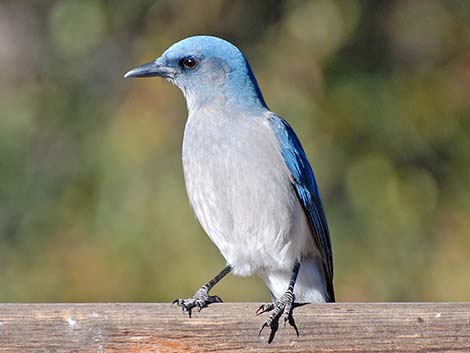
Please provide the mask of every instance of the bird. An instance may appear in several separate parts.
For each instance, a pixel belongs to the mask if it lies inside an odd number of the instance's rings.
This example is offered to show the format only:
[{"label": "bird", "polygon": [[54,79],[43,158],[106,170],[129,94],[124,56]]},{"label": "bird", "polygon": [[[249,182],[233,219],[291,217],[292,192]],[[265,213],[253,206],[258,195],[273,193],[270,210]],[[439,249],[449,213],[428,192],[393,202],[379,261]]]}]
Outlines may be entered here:
[{"label": "bird", "polygon": [[208,293],[228,272],[240,276],[258,275],[265,282],[271,293],[272,302],[260,306],[256,314],[270,313],[260,330],[259,336],[267,326],[271,329],[270,343],[278,328],[281,317],[299,333],[293,315],[293,308],[299,303],[322,303],[335,301],[333,281],[333,258],[329,229],[318,186],[313,171],[297,135],[287,122],[268,108],[257,81],[246,57],[235,45],[221,38],[207,35],[199,35],[183,39],[170,46],[160,57],[127,72],[124,77],[162,77],[179,88],[185,97],[188,113],[183,136],[182,159],[185,184],[189,200],[196,217],[209,237],[226,260],[226,266],[190,298],[174,300],[191,317],[192,308],[206,308],[209,304],[223,301],[219,297]]}]

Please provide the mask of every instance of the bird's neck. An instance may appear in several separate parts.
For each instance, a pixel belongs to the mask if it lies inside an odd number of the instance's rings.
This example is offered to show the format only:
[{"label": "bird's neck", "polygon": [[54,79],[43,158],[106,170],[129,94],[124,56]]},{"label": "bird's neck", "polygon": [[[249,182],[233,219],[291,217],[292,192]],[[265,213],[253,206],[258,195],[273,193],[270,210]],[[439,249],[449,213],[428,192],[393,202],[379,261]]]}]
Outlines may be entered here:
[{"label": "bird's neck", "polygon": [[225,89],[221,89],[203,93],[199,92],[194,92],[191,90],[184,90],[183,93],[187,103],[188,112],[205,111],[238,111],[259,112],[263,112],[268,110],[263,101],[260,100],[257,95],[249,91],[239,91],[235,92]]}]

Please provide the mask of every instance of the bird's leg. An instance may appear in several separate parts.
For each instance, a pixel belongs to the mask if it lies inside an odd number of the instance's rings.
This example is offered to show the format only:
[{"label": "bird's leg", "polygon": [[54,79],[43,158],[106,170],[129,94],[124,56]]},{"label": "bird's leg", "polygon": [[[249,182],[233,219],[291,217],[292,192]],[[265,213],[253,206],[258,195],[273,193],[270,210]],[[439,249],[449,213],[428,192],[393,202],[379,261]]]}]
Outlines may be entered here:
[{"label": "bird's leg", "polygon": [[196,307],[200,310],[205,307],[213,303],[222,302],[222,300],[218,295],[210,296],[209,291],[225,276],[232,271],[232,267],[228,264],[225,268],[212,279],[198,290],[195,293],[192,298],[184,299],[178,299],[174,300],[172,304],[176,304],[181,307],[183,311],[188,313],[190,318],[192,314],[192,309]]},{"label": "bird's leg", "polygon": [[287,322],[294,328],[297,336],[300,336],[292,314],[295,299],[294,288],[300,267],[300,264],[297,260],[294,265],[292,274],[287,291],[279,299],[273,303],[261,305],[255,314],[259,315],[268,311],[272,311],[270,315],[260,329],[259,334],[260,335],[265,327],[271,327],[271,332],[268,343],[272,342],[279,325],[279,320],[282,314],[284,320],[284,324]]}]

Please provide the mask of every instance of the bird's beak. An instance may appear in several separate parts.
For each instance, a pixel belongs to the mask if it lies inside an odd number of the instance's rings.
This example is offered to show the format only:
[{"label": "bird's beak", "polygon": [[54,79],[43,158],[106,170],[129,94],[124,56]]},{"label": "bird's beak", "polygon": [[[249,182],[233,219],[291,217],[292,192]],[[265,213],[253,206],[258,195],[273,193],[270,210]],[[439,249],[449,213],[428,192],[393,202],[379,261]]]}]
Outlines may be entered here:
[{"label": "bird's beak", "polygon": [[176,71],[172,68],[166,66],[161,63],[159,59],[145,64],[144,64],[133,69],[127,72],[124,76],[125,78],[144,77],[153,77],[157,76],[165,78],[174,78]]}]

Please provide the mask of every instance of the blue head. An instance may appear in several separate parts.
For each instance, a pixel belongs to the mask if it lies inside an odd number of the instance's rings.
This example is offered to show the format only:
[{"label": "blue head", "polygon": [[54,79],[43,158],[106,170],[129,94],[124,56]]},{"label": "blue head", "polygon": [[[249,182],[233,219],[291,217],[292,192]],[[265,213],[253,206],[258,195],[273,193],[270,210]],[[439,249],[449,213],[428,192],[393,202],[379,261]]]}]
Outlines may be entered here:
[{"label": "blue head", "polygon": [[151,62],[138,67],[128,72],[124,77],[141,77],[158,76],[163,77],[180,88],[185,96],[189,109],[195,109],[211,103],[236,105],[245,108],[267,108],[256,80],[246,59],[239,49],[230,43],[220,38],[209,36],[193,36],[180,41],[174,44],[164,52],[162,56]]}]

